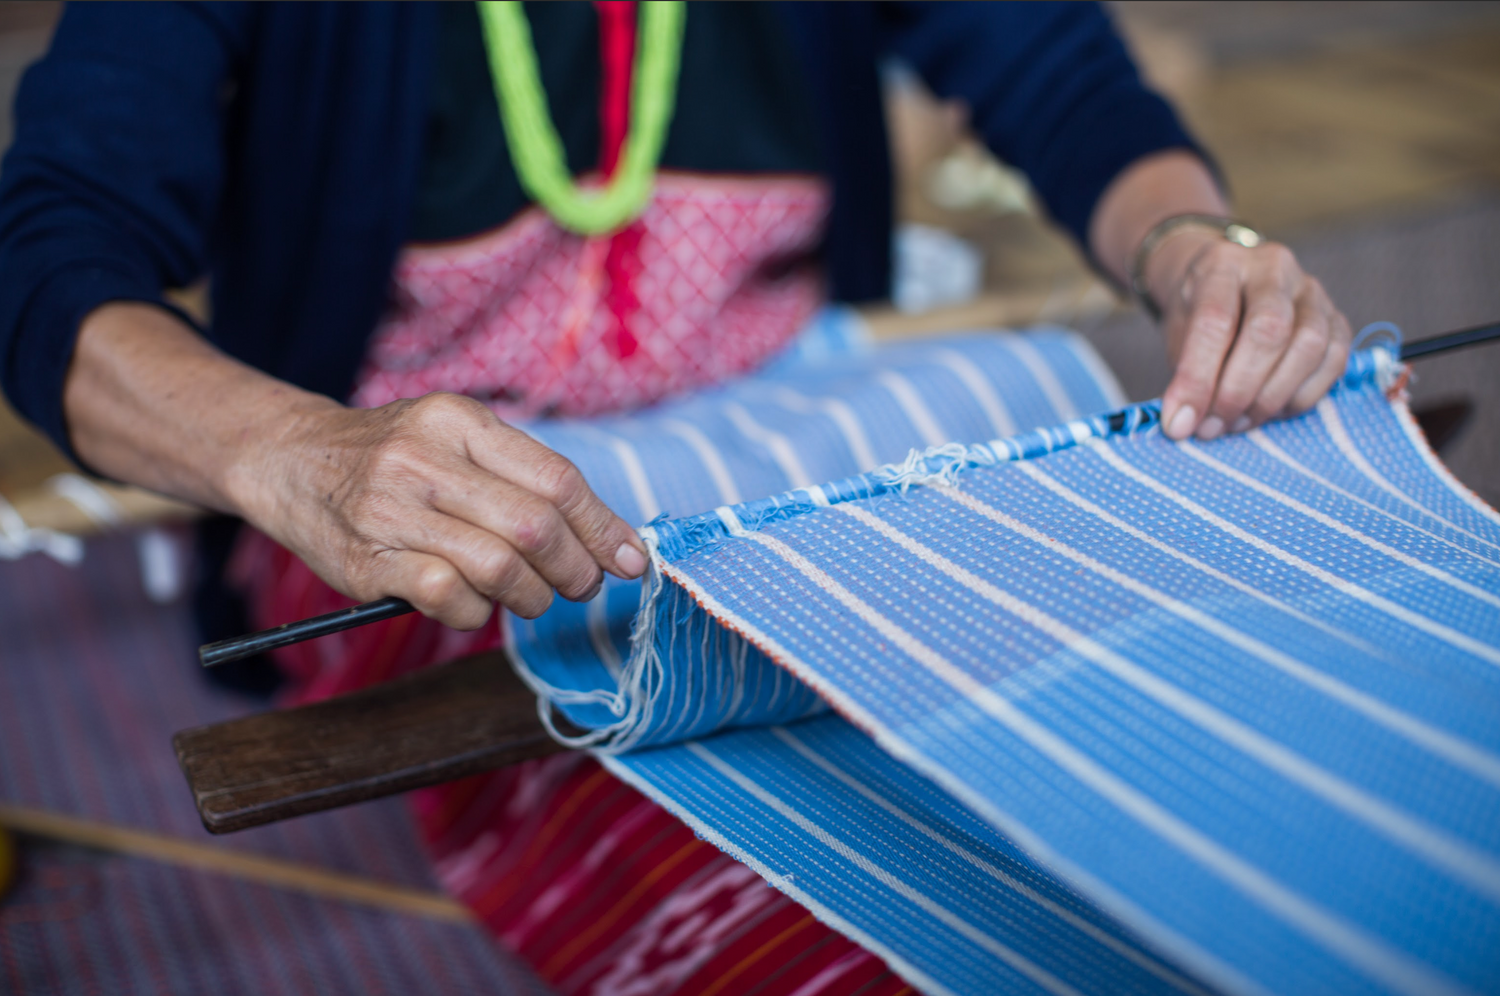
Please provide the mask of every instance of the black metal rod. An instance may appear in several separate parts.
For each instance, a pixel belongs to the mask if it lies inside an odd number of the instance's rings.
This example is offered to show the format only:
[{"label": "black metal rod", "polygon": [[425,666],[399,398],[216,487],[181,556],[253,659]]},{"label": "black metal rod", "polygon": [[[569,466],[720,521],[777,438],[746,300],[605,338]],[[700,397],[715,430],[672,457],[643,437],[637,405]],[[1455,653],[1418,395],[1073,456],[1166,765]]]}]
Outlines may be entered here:
[{"label": "black metal rod", "polygon": [[267,630],[204,645],[199,648],[200,663],[207,668],[249,657],[277,648],[412,612],[414,607],[402,598],[388,597],[335,612],[287,624]]},{"label": "black metal rod", "polygon": [[[272,629],[201,646],[199,652],[200,662],[205,666],[227,663],[280,647],[341,631],[414,611],[413,607],[402,598],[390,597]],[[1500,338],[1500,322],[1404,344],[1400,355],[1403,360],[1415,359]]]},{"label": "black metal rod", "polygon": [[1470,345],[1500,339],[1500,323],[1490,324],[1404,344],[1401,351],[1401,360],[1411,360]]}]

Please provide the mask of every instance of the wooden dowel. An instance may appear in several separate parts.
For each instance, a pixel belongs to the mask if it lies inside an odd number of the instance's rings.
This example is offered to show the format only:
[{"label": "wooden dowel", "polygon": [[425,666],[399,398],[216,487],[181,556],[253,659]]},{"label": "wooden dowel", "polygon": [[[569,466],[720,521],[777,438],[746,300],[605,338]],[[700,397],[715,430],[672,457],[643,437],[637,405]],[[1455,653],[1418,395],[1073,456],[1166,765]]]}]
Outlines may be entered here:
[{"label": "wooden dowel", "polygon": [[473,916],[464,906],[445,895],[376,881],[265,856],[185,840],[157,833],[96,822],[32,808],[0,804],[0,824],[22,833],[219,874],[326,898],[381,908],[395,912],[454,922],[473,923]]}]

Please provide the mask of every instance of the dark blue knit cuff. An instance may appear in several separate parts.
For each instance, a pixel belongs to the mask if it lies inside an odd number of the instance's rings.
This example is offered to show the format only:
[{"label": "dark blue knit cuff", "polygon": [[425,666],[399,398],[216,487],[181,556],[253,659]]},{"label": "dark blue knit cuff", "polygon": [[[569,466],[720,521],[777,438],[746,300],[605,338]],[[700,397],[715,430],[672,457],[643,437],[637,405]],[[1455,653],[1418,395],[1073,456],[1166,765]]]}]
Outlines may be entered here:
[{"label": "dark blue knit cuff", "polygon": [[1109,184],[1134,162],[1146,156],[1171,149],[1185,149],[1201,157],[1217,178],[1217,166],[1185,129],[1170,106],[1160,96],[1138,87],[1122,87],[1117,100],[1095,100],[1077,118],[1068,122],[1067,133],[1054,142],[1048,164],[1032,176],[1033,185],[1053,218],[1073,235],[1085,252],[1089,253],[1088,228],[1096,206]]}]

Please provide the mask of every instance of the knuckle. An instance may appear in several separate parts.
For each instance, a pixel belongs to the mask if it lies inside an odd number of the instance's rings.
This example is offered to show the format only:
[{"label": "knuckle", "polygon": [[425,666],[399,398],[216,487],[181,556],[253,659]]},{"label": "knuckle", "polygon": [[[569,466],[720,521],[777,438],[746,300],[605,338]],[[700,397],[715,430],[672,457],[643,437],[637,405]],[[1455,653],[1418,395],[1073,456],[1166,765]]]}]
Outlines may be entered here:
[{"label": "knuckle", "polygon": [[512,524],[516,546],[526,554],[536,554],[545,551],[557,541],[559,530],[559,519],[556,513],[549,507],[536,503],[536,506],[524,509],[515,517]]},{"label": "knuckle", "polygon": [[539,460],[535,468],[535,474],[539,493],[554,504],[567,504],[573,500],[583,485],[583,477],[571,461],[557,453],[550,451]]},{"label": "knuckle", "polygon": [[425,426],[448,425],[456,421],[471,419],[475,414],[475,408],[479,403],[467,397],[450,392],[434,392],[417,399],[413,404],[412,411],[415,418]]},{"label": "knuckle", "polygon": [[1291,334],[1290,322],[1283,315],[1271,314],[1259,314],[1249,319],[1244,325],[1241,331],[1241,337],[1250,346],[1258,350],[1269,350],[1278,349],[1284,346]]},{"label": "knuckle", "polygon": [[515,552],[497,544],[474,556],[474,569],[481,588],[493,594],[503,592],[514,582],[519,566],[519,559]]},{"label": "knuckle", "polygon": [[1269,242],[1262,247],[1262,251],[1265,257],[1275,271],[1282,274],[1297,272],[1299,268],[1295,255],[1290,248],[1280,242]]},{"label": "knuckle", "polygon": [[436,562],[423,566],[414,582],[414,594],[419,605],[438,611],[451,608],[461,593],[463,584],[457,571],[452,565],[445,562]]},{"label": "knuckle", "polygon": [[1320,362],[1331,344],[1329,332],[1326,326],[1311,324],[1303,324],[1298,327],[1289,349],[1297,359],[1307,362]]},{"label": "knuckle", "polygon": [[508,602],[517,597],[535,580],[524,558],[512,551],[504,551],[493,556],[484,571],[486,593],[495,599]]},{"label": "knuckle", "polygon": [[1227,307],[1218,302],[1205,302],[1195,311],[1187,338],[1223,343],[1229,341],[1234,335],[1234,313]]}]

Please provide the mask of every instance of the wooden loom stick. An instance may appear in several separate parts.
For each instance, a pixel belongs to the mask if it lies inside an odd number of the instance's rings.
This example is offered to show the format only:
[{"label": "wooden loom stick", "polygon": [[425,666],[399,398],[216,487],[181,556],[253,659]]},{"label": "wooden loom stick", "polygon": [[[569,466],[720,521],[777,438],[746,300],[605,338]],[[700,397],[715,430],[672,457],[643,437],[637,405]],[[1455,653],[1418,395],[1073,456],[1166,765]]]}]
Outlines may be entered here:
[{"label": "wooden loom stick", "polygon": [[537,698],[515,673],[503,651],[492,651],[418,671],[370,688],[298,708],[260,714],[179,732],[172,741],[205,827],[212,833],[225,833],[439,783],[567,750],[549,735],[539,718]]},{"label": "wooden loom stick", "polygon": [[472,914],[458,902],[442,894],[385,883],[276,858],[240,852],[157,833],[97,822],[42,810],[0,803],[0,825],[18,832],[178,866],[200,870],[312,895],[450,922],[473,923]]}]

